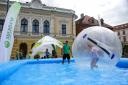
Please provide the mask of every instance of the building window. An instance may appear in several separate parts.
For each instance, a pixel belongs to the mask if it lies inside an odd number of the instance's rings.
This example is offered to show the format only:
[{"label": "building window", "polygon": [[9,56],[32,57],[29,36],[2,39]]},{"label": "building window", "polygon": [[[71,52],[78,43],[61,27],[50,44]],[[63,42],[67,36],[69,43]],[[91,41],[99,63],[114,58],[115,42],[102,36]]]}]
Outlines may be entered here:
[{"label": "building window", "polygon": [[94,19],[92,17],[91,22],[92,23],[94,23]]},{"label": "building window", "polygon": [[125,30],[123,30],[123,35],[125,35]]},{"label": "building window", "polygon": [[66,35],[66,24],[62,24],[62,35]]},{"label": "building window", "polygon": [[121,37],[118,38],[121,40]]},{"label": "building window", "polygon": [[49,34],[50,32],[50,28],[49,21],[45,20],[44,23],[44,27],[43,25],[44,29],[43,30],[44,34]]},{"label": "building window", "polygon": [[126,36],[123,36],[123,39],[125,43],[126,41]]},{"label": "building window", "polygon": [[118,35],[120,35],[120,32],[118,32]]},{"label": "building window", "polygon": [[24,18],[24,19],[21,20],[21,31],[22,33],[26,33],[28,30],[28,20]]},{"label": "building window", "polygon": [[33,19],[32,26],[32,33],[39,33],[39,21],[35,19],[34,21]]},{"label": "building window", "polygon": [[5,19],[4,21],[4,19],[0,19],[0,33],[3,29]]}]

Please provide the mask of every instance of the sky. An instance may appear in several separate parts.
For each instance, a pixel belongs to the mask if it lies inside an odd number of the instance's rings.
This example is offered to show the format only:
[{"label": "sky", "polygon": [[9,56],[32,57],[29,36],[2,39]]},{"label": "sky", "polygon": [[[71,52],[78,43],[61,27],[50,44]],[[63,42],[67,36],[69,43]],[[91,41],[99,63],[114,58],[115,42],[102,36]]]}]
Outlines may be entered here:
[{"label": "sky", "polygon": [[[93,17],[97,19],[98,19],[98,16],[102,17],[104,20],[104,22],[108,24],[113,26],[121,24],[128,23],[128,0],[41,0],[43,4],[46,4],[48,6],[58,7],[62,8],[71,9],[75,11],[75,13],[78,17],[79,18],[80,18],[80,14],[83,13],[86,15],[92,16]],[[18,0],[21,2],[29,2],[32,0]],[[16,1],[14,0],[13,0],[11,1]]]}]

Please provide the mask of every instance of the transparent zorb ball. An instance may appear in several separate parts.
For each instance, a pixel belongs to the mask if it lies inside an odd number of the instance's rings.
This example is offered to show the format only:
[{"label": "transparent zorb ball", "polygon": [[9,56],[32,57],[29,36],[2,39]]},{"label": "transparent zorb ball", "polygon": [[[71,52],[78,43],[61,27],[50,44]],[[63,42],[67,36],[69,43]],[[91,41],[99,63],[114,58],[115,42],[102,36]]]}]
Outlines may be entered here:
[{"label": "transparent zorb ball", "polygon": [[81,31],[75,39],[73,45],[72,44],[72,49],[73,57],[75,57],[77,62],[82,63],[89,65],[90,65],[89,63],[91,62],[91,58],[92,56],[90,52],[90,47],[89,49],[88,43],[94,44],[92,45],[95,46],[100,49],[100,52],[98,52],[98,59],[99,57],[98,64],[100,64],[115,65],[118,61],[122,55],[122,46],[120,41],[119,38],[115,32],[107,28],[99,26],[92,26],[94,27],[90,27]]}]

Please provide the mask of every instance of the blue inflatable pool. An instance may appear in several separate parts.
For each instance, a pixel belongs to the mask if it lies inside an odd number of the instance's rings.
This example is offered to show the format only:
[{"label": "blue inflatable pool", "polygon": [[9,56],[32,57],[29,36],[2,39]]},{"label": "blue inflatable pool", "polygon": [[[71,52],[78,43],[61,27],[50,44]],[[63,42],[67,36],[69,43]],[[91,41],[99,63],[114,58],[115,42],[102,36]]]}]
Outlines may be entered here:
[{"label": "blue inflatable pool", "polygon": [[116,66],[120,68],[128,68],[128,58],[121,58],[119,62],[118,62]]},{"label": "blue inflatable pool", "polygon": [[127,79],[128,73],[128,59],[124,58],[123,58],[115,65],[118,67],[102,66],[98,68],[93,70],[87,67],[83,68],[83,66],[81,65],[76,64],[75,60],[73,59],[72,59],[70,64],[69,65],[66,61],[63,65],[61,62],[62,62],[62,59],[50,59],[32,60],[25,60],[15,61],[9,62],[5,64],[0,64],[0,85],[108,85],[108,81],[109,83],[109,85],[128,85],[128,77]]}]

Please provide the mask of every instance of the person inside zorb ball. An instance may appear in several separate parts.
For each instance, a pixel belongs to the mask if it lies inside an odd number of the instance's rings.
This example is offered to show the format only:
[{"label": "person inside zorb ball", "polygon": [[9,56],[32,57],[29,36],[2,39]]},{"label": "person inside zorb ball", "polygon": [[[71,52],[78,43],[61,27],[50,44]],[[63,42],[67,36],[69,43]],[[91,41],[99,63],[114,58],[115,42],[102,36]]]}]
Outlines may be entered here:
[{"label": "person inside zorb ball", "polygon": [[73,57],[76,57],[82,60],[87,59],[89,59],[91,68],[93,69],[94,67],[98,67],[98,64],[100,64],[115,65],[118,61],[122,55],[122,46],[120,41],[116,33],[109,29],[104,27],[98,26],[92,26],[94,27],[90,27],[81,31],[78,35],[74,41],[73,46],[72,44],[72,49]]}]

